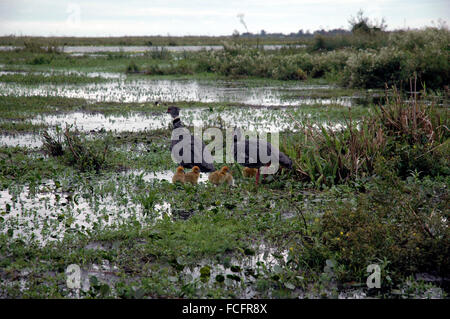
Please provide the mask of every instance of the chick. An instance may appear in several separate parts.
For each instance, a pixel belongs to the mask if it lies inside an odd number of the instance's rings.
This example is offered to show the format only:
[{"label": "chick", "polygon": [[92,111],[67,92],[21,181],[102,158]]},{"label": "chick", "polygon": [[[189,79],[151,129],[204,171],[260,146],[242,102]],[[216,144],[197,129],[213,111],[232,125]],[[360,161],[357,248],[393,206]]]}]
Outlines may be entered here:
[{"label": "chick", "polygon": [[257,168],[244,167],[243,170],[243,176],[248,178],[250,177],[254,177],[256,174],[258,170]]},{"label": "chick", "polygon": [[228,185],[232,186],[234,185],[234,181],[233,177],[231,173],[226,173],[225,178],[225,183],[226,181]]},{"label": "chick", "polygon": [[218,185],[222,184],[226,182],[230,185],[234,184],[233,183],[233,179],[232,174],[228,173],[229,169],[227,166],[223,166],[220,171],[216,171],[210,174],[208,178],[210,182],[216,185]]},{"label": "chick", "polygon": [[185,182],[189,182],[195,185],[198,183],[198,179],[200,174],[200,169],[198,166],[194,166],[191,172],[185,174]]},{"label": "chick", "polygon": [[184,183],[185,181],[185,177],[184,168],[181,166],[179,166],[176,171],[176,172],[173,177],[172,180],[173,183],[179,182]]}]

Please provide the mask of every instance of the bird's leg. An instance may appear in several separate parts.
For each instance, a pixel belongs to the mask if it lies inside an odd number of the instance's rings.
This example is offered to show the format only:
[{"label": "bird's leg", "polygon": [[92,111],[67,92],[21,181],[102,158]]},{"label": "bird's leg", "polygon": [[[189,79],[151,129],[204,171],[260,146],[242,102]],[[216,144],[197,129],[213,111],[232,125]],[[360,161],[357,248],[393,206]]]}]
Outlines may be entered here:
[{"label": "bird's leg", "polygon": [[[265,183],[266,174],[263,174],[263,180]],[[266,167],[269,167],[271,164],[271,162],[270,162],[266,164]]]},{"label": "bird's leg", "polygon": [[260,172],[260,168],[257,169],[256,178],[255,185],[258,185],[259,181]]}]

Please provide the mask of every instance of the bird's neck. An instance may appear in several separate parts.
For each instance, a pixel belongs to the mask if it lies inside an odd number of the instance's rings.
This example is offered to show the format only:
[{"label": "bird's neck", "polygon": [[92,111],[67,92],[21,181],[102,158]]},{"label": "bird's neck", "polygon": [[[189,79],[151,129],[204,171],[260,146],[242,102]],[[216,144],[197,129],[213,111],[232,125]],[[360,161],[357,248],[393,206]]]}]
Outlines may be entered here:
[{"label": "bird's neck", "polygon": [[174,118],[173,123],[173,128],[178,128],[183,127],[183,126],[179,117],[177,116],[178,117]]}]

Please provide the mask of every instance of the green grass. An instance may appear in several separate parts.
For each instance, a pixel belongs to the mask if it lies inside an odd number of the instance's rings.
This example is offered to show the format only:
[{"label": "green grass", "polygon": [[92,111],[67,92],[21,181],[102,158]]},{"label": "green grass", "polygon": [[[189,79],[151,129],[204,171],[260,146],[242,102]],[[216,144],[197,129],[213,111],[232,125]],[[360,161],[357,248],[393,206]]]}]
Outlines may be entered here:
[{"label": "green grass", "polygon": [[14,83],[27,85],[46,84],[76,84],[97,83],[106,82],[106,79],[101,77],[89,77],[70,74],[66,74],[62,75],[58,74],[48,74],[50,75],[42,74],[10,74],[6,75],[0,75],[0,82],[10,83]]}]

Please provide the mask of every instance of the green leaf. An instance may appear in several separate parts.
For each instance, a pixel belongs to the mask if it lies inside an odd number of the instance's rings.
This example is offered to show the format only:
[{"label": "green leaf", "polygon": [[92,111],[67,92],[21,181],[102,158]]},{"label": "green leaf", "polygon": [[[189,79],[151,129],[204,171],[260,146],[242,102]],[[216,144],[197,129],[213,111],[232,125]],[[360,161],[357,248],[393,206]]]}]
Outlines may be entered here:
[{"label": "green leaf", "polygon": [[273,271],[277,274],[278,274],[283,272],[283,268],[278,265],[276,265],[273,267]]},{"label": "green leaf", "polygon": [[100,294],[103,298],[104,297],[108,295],[110,291],[110,287],[106,284],[102,284],[100,287],[99,292],[100,290]]},{"label": "green leaf", "polygon": [[224,282],[225,278],[223,275],[219,274],[220,275],[216,275],[215,280],[216,278],[216,281],[221,283]]},{"label": "green leaf", "polygon": [[291,284],[293,283],[286,282],[285,284],[284,282],[284,286],[289,289],[292,290],[294,290],[296,288],[295,285]]},{"label": "green leaf", "polygon": [[204,266],[200,269],[201,278],[202,277],[210,277],[211,271],[211,270],[210,266],[206,266],[208,265]]}]

